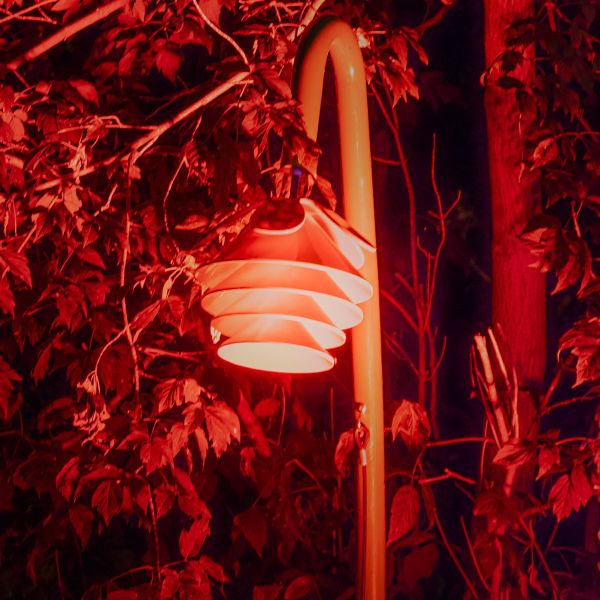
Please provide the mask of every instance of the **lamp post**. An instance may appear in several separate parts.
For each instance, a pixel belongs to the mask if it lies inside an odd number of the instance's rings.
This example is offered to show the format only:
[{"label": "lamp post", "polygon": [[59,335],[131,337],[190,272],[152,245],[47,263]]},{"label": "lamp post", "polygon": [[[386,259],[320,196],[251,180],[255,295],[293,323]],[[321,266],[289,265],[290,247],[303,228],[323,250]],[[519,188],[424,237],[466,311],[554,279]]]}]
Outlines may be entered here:
[{"label": "lamp post", "polygon": [[308,30],[300,45],[295,64],[295,93],[302,105],[307,133],[316,140],[327,56],[332,58],[337,94],[345,220],[308,199],[268,202],[255,209],[250,222],[230,245],[224,248],[213,261],[198,270],[203,292],[202,307],[212,315],[211,330],[220,358],[237,365],[264,371],[292,373],[314,373],[331,369],[336,361],[327,350],[342,345],[346,339],[343,329],[351,329],[356,430],[355,438],[360,451],[357,484],[357,598],[373,600],[383,600],[385,596],[385,499],[383,403],[378,273],[375,249],[375,219],[372,184],[366,84],[362,55],[353,30],[339,19],[324,18]]},{"label": "lamp post", "polygon": [[[324,18],[315,24],[306,34],[300,45],[295,63],[295,93],[302,106],[306,128],[310,137],[316,139],[317,135],[326,61],[331,56],[336,86],[343,190],[344,217],[352,227],[373,244],[376,238],[366,84],[363,59],[355,34],[349,25],[335,18]],[[385,596],[385,498],[383,399],[380,316],[377,258],[375,254],[369,254],[360,272],[373,288],[373,297],[363,304],[364,319],[352,332],[352,344],[354,391],[355,404],[364,408],[363,422],[369,433],[366,446],[366,465],[359,467],[357,512],[359,560],[359,587],[362,591],[362,597],[371,600],[383,600]]]}]

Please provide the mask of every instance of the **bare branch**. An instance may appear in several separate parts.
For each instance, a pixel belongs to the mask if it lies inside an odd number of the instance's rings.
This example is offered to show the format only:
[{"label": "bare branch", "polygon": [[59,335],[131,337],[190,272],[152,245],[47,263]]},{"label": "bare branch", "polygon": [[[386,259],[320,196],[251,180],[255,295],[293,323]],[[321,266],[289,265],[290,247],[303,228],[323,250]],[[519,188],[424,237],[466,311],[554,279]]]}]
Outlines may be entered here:
[{"label": "bare branch", "polygon": [[201,17],[208,27],[214,31],[218,35],[225,40],[232,46],[242,59],[246,66],[250,66],[248,58],[243,50],[234,39],[223,31],[209,19],[200,6],[197,0],[192,0],[194,5]]},{"label": "bare branch", "polygon": [[66,26],[30,49],[7,64],[7,68],[12,71],[16,71],[21,65],[34,59],[40,56],[59,44],[65,41],[77,33],[105,18],[123,7],[127,4],[128,0],[113,0],[113,1],[89,14]]},{"label": "bare branch", "polygon": [[[133,163],[144,153],[168,130],[210,103],[236,85],[245,84],[248,76],[248,72],[238,72],[196,101],[172,117],[155,126],[149,133],[142,136],[132,143],[129,151],[123,154],[115,154],[78,172],[80,178],[91,174],[104,167],[111,165],[121,158],[126,159],[133,155]],[[64,178],[57,178],[37,185],[34,191],[44,191],[55,187],[61,184]]]}]

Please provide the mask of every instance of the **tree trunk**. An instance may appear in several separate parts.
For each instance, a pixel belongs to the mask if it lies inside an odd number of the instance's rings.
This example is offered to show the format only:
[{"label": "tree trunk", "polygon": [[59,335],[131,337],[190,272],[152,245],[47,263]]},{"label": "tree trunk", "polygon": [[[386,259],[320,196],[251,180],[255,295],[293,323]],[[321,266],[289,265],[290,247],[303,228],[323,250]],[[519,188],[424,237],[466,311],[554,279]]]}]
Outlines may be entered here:
[{"label": "tree trunk", "polygon": [[[510,353],[509,359],[516,369],[520,389],[518,400],[518,434],[521,439],[536,440],[539,422],[537,398],[543,387],[546,356],[546,337],[545,276],[530,266],[532,259],[529,249],[518,237],[533,216],[541,211],[541,197],[538,177],[520,166],[524,157],[524,132],[528,127],[527,116],[519,112],[514,92],[496,85],[498,57],[504,49],[505,29],[514,21],[534,16],[534,0],[484,0],[484,40],[486,64],[491,67],[486,86],[484,99],[487,126],[492,226],[492,322],[502,333]],[[529,491],[533,480],[533,464],[522,467],[514,481],[503,481],[505,487]],[[525,56],[524,64],[513,73],[526,84],[534,76],[533,56]]]},{"label": "tree trunk", "polygon": [[[493,325],[500,325],[511,352],[521,385],[538,392],[543,384],[546,348],[545,329],[545,276],[529,266],[533,260],[529,250],[517,237],[523,230],[533,215],[541,211],[541,200],[537,178],[526,170],[520,171],[524,148],[522,134],[527,124],[519,112],[513,91],[500,88],[494,82],[496,71],[492,68],[485,90],[485,104],[488,139],[488,150],[492,214],[492,307]],[[484,0],[484,39],[486,65],[491,66],[504,49],[504,31],[511,22],[534,16],[534,0]],[[517,77],[526,83],[534,74],[534,63],[526,57],[524,64],[516,73]]]},{"label": "tree trunk", "polygon": [[[545,308],[545,276],[531,266],[532,257],[527,247],[517,238],[532,217],[541,211],[541,198],[538,178],[521,166],[524,155],[524,132],[528,129],[527,116],[519,113],[514,91],[500,88],[495,82],[499,73],[498,57],[504,50],[505,29],[514,21],[534,16],[534,0],[484,0],[484,41],[486,65],[490,70],[487,77],[484,100],[486,113],[492,225],[492,322],[502,333],[510,353],[509,359],[515,367],[519,384],[517,407],[518,429],[514,428],[512,434],[522,439],[535,440],[539,426],[538,397],[543,387],[546,355]],[[493,467],[488,456],[484,477],[510,496],[515,490],[528,491],[532,488],[535,465],[533,461],[517,469]],[[502,599],[511,596],[511,583],[503,568],[503,561],[501,557],[495,567],[492,583],[491,598]],[[533,56],[526,56],[522,66],[513,75],[526,84],[534,76]],[[506,549],[511,543],[508,537],[501,544]]]}]

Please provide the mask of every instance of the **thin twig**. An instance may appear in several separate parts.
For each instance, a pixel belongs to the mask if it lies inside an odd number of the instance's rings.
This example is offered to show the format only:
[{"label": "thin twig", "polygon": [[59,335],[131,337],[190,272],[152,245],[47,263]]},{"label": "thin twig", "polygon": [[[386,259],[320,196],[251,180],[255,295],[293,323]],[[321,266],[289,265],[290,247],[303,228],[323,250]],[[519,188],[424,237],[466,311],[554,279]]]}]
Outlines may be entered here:
[{"label": "thin twig", "polygon": [[56,0],[40,0],[34,4],[15,13],[11,13],[5,17],[0,20],[0,25],[12,20],[17,19],[22,16],[28,13],[38,9],[48,4],[55,3]]},{"label": "thin twig", "polygon": [[296,30],[293,31],[288,34],[288,39],[291,41],[295,41],[299,37],[309,24],[313,21],[316,16],[318,11],[322,5],[326,0],[315,0],[311,2],[304,14],[301,21]]},{"label": "thin twig", "polygon": [[451,558],[462,577],[467,587],[475,599],[478,600],[479,598],[475,588],[466,573],[462,565],[451,546],[447,538],[438,516],[437,510],[434,510],[434,520],[443,542]]},{"label": "thin twig", "polygon": [[113,0],[113,1],[97,9],[91,13],[64,27],[39,43],[29,50],[11,61],[6,66],[10,71],[15,71],[22,65],[40,56],[59,44],[65,41],[77,33],[105,18],[127,5],[128,0]]},{"label": "thin twig", "polygon": [[427,448],[432,447],[436,447],[456,444],[457,443],[480,443],[488,441],[494,441],[488,438],[479,436],[470,436],[466,437],[442,440],[438,440],[432,441],[427,444]]},{"label": "thin twig", "polygon": [[[237,85],[245,84],[248,76],[248,72],[238,72],[187,107],[172,117],[155,126],[149,133],[142,136],[132,143],[127,152],[115,154],[89,166],[78,173],[79,178],[92,174],[100,169],[110,165],[120,159],[127,160],[132,154],[136,161],[144,153],[167,131],[211,102]],[[43,191],[54,188],[63,182],[65,178],[57,178],[35,186],[35,191]]]},{"label": "thin twig", "polygon": [[467,477],[447,468],[443,470],[446,472],[442,475],[434,476],[427,478],[419,480],[419,484],[427,484],[453,479],[472,485],[476,485],[477,482],[471,478]]},{"label": "thin twig", "polygon": [[389,301],[392,306],[398,310],[405,320],[416,333],[416,329],[417,331],[417,326],[414,320],[407,311],[402,304],[398,301],[390,294],[387,291],[383,290],[381,292],[382,297]]},{"label": "thin twig", "polygon": [[233,38],[220,29],[220,28],[209,19],[200,6],[197,0],[191,0],[203,20],[207,25],[211,29],[218,35],[229,43],[239,55],[246,66],[250,67],[249,61],[245,53]]},{"label": "thin twig", "polygon": [[444,4],[436,13],[421,23],[421,24],[414,28],[414,30],[419,36],[423,35],[426,31],[440,22],[445,15],[451,8],[450,4]]},{"label": "thin twig", "polygon": [[131,211],[131,169],[133,164],[130,159],[130,167],[128,171],[126,201],[125,220],[125,238],[123,247],[121,268],[120,271],[120,287],[122,296],[121,301],[121,309],[123,318],[125,335],[129,345],[131,357],[133,362],[134,382],[136,398],[139,398],[140,386],[140,375],[138,361],[138,356],[129,321],[125,291],[128,256],[130,251]]},{"label": "thin twig", "polygon": [[154,497],[150,483],[147,483],[150,497],[149,502],[150,511],[153,528],[153,533],[155,548],[155,554],[156,574],[157,580],[160,580],[161,565],[160,558],[160,547],[158,534],[157,521],[157,517]]},{"label": "thin twig", "polygon": [[492,590],[489,585],[486,581],[481,570],[481,568],[478,561],[467,529],[465,523],[463,516],[461,516],[460,519],[461,524],[469,552],[477,574],[482,584],[488,593]]}]

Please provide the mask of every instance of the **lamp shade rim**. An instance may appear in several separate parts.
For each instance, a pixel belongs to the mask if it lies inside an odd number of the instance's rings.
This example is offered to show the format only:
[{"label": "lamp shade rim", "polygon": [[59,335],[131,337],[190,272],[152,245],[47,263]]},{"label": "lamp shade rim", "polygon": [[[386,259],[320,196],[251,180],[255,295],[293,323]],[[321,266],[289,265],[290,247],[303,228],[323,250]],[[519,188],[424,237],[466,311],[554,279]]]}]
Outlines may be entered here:
[{"label": "lamp shade rim", "polygon": [[265,319],[275,321],[287,321],[297,323],[303,326],[319,345],[325,348],[337,348],[343,345],[347,338],[346,334],[339,328],[334,325],[321,321],[301,316],[288,314],[268,313],[234,313],[216,316],[211,322],[211,327],[218,331],[228,338],[239,336],[245,325],[254,324],[258,321]]},{"label": "lamp shade rim", "polygon": [[[202,278],[211,268],[215,274],[218,270],[234,267],[247,268],[251,266],[267,267],[274,266],[306,269],[323,273],[330,275],[343,294],[351,301],[356,304],[360,304],[370,299],[373,295],[373,285],[358,274],[314,263],[302,262],[289,259],[269,259],[253,258],[251,259],[234,259],[210,263],[201,267],[197,272],[197,276],[200,280],[204,289],[208,292],[217,291],[219,283],[211,285],[210,280],[206,283],[202,282]],[[351,282],[353,292],[351,297],[346,289],[335,278],[341,281]]]},{"label": "lamp shade rim", "polygon": [[[274,287],[264,288],[249,287],[245,288],[232,288],[210,291],[201,298],[201,306],[208,313],[214,317],[238,313],[262,314],[258,304],[248,300],[263,294],[279,296],[298,297],[311,299],[327,320],[326,322],[319,314],[319,319],[341,329],[348,329],[354,327],[362,322],[364,315],[361,308],[347,299],[319,292],[313,292],[308,290],[285,287]],[[297,310],[293,306],[286,310]],[[292,311],[285,314],[296,314]],[[268,312],[276,312],[271,308]],[[327,313],[323,307],[328,307]],[[244,308],[240,311],[240,304]],[[219,307],[220,300],[222,303]],[[257,309],[253,310],[256,305]]]},{"label": "lamp shade rim", "polygon": [[311,212],[320,212],[324,217],[328,219],[340,230],[354,239],[355,243],[363,250],[372,254],[376,253],[377,249],[373,244],[357,231],[341,216],[335,211],[330,208],[324,206],[309,198],[301,198],[300,202],[304,208]]},{"label": "lamp shade rim", "polygon": [[[220,358],[235,365],[259,371],[265,371],[275,373],[288,373],[299,374],[318,373],[331,370],[336,362],[333,356],[323,349],[314,348],[288,342],[274,341],[248,341],[231,339],[220,346],[216,351]],[[264,359],[264,364],[260,362]]]}]

